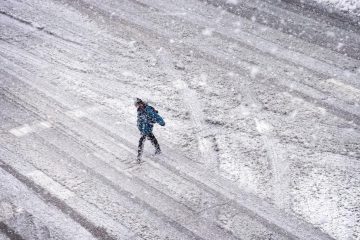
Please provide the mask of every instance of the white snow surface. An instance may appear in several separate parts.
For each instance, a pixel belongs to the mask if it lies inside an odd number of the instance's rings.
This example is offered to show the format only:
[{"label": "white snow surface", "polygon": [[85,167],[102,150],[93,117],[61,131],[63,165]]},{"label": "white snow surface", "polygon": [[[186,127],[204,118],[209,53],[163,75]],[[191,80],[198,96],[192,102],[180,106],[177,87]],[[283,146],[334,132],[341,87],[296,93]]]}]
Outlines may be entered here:
[{"label": "white snow surface", "polygon": [[313,0],[319,3],[324,5],[333,7],[334,8],[342,11],[345,12],[356,15],[360,17],[360,1],[358,0]]},{"label": "white snow surface", "polygon": [[[340,26],[330,18],[307,15],[265,2],[259,6],[251,0],[182,0],[103,0],[2,0],[0,7],[0,238],[9,239],[209,239],[217,240],[234,239],[330,239],[351,240],[360,239],[360,31]],[[154,157],[152,146],[147,141],[143,164],[136,164],[138,138],[134,100],[137,96],[142,98],[157,109],[167,122],[165,127],[156,126],[154,131],[162,148],[162,155]]]}]

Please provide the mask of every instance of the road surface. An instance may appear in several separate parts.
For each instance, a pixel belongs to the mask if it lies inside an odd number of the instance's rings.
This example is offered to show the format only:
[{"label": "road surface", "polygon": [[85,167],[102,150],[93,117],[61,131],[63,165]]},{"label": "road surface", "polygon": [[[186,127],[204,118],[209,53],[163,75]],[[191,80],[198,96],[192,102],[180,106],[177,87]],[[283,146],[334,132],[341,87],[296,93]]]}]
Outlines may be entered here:
[{"label": "road surface", "polygon": [[[0,239],[277,239],[360,239],[360,28],[355,20],[295,4],[270,0],[262,1],[178,0],[103,0],[3,0],[0,6]],[[143,164],[135,163],[139,134],[136,128],[135,97],[141,97],[156,107],[167,123],[165,128],[155,127],[155,133],[163,149],[162,156],[152,156],[151,144],[147,143]]]}]

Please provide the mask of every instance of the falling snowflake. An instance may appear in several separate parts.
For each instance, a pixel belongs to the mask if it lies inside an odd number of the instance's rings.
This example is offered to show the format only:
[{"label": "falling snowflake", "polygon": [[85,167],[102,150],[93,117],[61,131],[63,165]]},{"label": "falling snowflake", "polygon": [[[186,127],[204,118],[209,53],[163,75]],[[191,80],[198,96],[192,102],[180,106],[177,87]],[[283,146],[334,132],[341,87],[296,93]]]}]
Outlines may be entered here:
[{"label": "falling snowflake", "polygon": [[326,34],[328,37],[335,37],[335,33],[331,31],[327,31]]},{"label": "falling snowflake", "polygon": [[339,42],[337,46],[338,51],[339,50],[343,48],[344,44],[340,42]]},{"label": "falling snowflake", "polygon": [[236,5],[238,4],[238,0],[227,0],[226,3]]},{"label": "falling snowflake", "polygon": [[121,74],[125,77],[132,77],[134,74],[130,71],[125,70],[125,72],[124,70]]},{"label": "falling snowflake", "polygon": [[250,67],[250,76],[251,78],[255,78],[258,74],[260,70],[259,67],[255,66],[251,66],[253,67]]},{"label": "falling snowflake", "polygon": [[212,36],[214,29],[212,28],[205,28],[202,32],[203,35],[206,36]]}]

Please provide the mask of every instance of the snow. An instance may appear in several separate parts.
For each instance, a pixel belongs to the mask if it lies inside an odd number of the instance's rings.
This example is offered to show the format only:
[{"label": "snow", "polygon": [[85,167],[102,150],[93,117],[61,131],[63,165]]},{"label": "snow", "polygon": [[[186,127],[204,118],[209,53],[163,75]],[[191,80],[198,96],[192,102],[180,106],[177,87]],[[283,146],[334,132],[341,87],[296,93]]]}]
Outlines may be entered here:
[{"label": "snow", "polygon": [[255,77],[259,74],[260,70],[259,67],[255,66],[251,66],[250,71],[250,77],[253,78],[257,78]]},{"label": "snow", "polygon": [[360,16],[360,1],[358,0],[313,0],[324,5],[334,7],[334,8],[342,11]]},{"label": "snow", "polygon": [[227,0],[226,2],[229,4],[233,4],[234,5],[238,4],[238,0]]},{"label": "snow", "polygon": [[213,33],[214,29],[212,28],[205,28],[202,32],[203,35],[206,36],[211,36]]},{"label": "snow", "polygon": [[[259,5],[253,1],[203,1],[183,0],[98,1],[92,0],[73,2],[28,0],[24,1],[4,1],[0,8],[0,63],[0,220],[27,239],[45,238],[66,239],[335,239],[359,239],[360,134],[359,33],[339,26],[325,15],[322,22],[313,16],[287,10],[264,1]],[[155,126],[155,132],[164,154],[155,157],[148,141],[145,147],[144,161],[140,166],[135,162],[139,135],[136,125],[135,97],[140,97],[154,106],[165,119],[166,127]],[[0,237],[6,234],[0,230]]]},{"label": "snow", "polygon": [[66,200],[74,196],[74,193],[73,193],[59,184],[49,177],[42,172],[37,170],[36,170],[27,174],[28,177],[39,184],[39,185],[43,187],[56,196],[63,200]]},{"label": "snow", "polygon": [[259,133],[264,133],[264,134],[268,133],[272,130],[272,126],[268,123],[262,120],[259,121],[259,120],[255,118],[256,128],[257,129]]},{"label": "snow", "polygon": [[9,130],[9,132],[18,137],[21,137],[33,132],[34,132],[49,128],[51,127],[51,123],[50,123],[46,121],[41,121],[43,122],[34,123],[30,125],[29,124],[25,124],[19,127],[15,128]]}]

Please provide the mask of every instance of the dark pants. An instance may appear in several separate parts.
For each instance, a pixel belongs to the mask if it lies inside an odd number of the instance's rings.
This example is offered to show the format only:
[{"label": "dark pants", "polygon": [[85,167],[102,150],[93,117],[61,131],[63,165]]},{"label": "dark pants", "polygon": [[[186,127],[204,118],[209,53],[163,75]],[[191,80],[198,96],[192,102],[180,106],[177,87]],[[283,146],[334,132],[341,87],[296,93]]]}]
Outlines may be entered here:
[{"label": "dark pants", "polygon": [[138,158],[141,158],[143,152],[144,144],[144,143],[147,137],[149,139],[155,148],[156,149],[155,153],[157,154],[161,152],[159,144],[157,140],[153,134],[154,133],[149,133],[151,134],[143,135],[142,135],[139,141],[138,150]]}]

